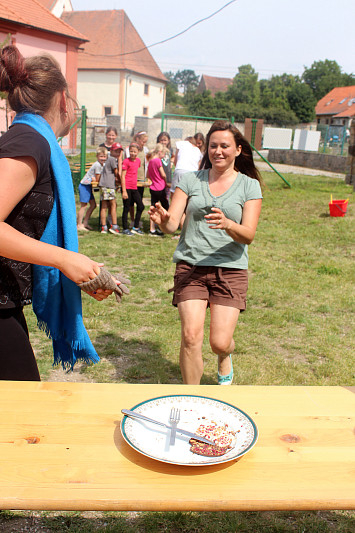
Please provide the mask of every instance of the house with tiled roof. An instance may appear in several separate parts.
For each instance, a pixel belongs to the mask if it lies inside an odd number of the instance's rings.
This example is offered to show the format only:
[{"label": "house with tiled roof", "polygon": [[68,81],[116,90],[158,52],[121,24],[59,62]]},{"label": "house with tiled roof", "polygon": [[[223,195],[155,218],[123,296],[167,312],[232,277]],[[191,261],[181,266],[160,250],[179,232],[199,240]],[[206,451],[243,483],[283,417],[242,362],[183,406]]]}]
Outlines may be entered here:
[{"label": "house with tiled roof", "polygon": [[197,93],[201,93],[207,90],[210,91],[213,97],[217,92],[225,92],[229,86],[233,83],[233,79],[228,78],[224,78],[202,75],[199,84],[197,88]]},{"label": "house with tiled roof", "polygon": [[[16,45],[24,57],[27,57],[42,53],[50,53],[58,61],[67,80],[71,93],[76,97],[77,81],[77,70],[78,48],[88,40],[84,34],[70,26],[64,21],[58,18],[38,0],[0,0],[0,42],[4,42],[10,35],[10,42]],[[9,117],[4,110],[5,102],[3,101],[0,112],[0,131],[6,131],[9,121]]]},{"label": "house with tiled roof", "polygon": [[355,86],[340,87],[337,87],[333,89],[318,102],[315,109],[317,122],[319,125],[340,126],[350,127],[351,118],[355,117]]},{"label": "house with tiled roof", "polygon": [[131,129],[137,116],[152,117],[164,109],[165,101],[165,90],[167,81],[124,10],[111,10],[107,11],[73,11],[68,13],[64,12],[61,17],[66,23],[89,36],[90,41],[84,44],[79,54],[78,73],[78,90],[77,94],[79,103],[87,108],[89,117],[103,117],[107,115],[119,115],[121,119],[121,128],[125,130]]}]

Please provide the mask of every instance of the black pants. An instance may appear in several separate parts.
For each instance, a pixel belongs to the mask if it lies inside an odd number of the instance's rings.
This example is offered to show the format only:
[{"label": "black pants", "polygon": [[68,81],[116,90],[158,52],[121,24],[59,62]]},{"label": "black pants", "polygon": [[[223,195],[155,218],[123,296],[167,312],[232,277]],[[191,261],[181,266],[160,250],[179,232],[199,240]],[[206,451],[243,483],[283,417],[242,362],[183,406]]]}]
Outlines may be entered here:
[{"label": "black pants", "polygon": [[0,380],[7,380],[30,381],[40,381],[40,377],[35,357],[29,340],[29,336],[26,321],[21,307],[12,309],[0,310]]},{"label": "black pants", "polygon": [[123,204],[122,225],[124,230],[128,228],[128,215],[130,206],[136,204],[137,206],[134,223],[134,228],[138,228],[140,223],[141,215],[144,209],[144,206],[142,198],[138,190],[132,189],[127,189],[128,198],[123,200]]},{"label": "black pants", "polygon": [[163,190],[159,191],[150,190],[151,198],[151,205],[154,206],[158,202],[160,202],[163,208],[167,210],[169,209],[169,203],[166,196],[166,192],[165,187]]}]

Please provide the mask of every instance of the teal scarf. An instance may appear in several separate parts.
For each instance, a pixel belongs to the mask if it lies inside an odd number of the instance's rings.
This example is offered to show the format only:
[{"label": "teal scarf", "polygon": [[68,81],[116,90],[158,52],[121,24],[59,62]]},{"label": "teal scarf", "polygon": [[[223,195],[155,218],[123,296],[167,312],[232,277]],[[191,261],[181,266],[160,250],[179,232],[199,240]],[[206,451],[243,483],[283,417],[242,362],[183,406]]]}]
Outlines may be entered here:
[{"label": "teal scarf", "polygon": [[[33,309],[37,317],[38,325],[52,339],[54,355],[54,365],[61,363],[64,369],[73,369],[75,362],[79,359],[89,362],[98,362],[99,358],[92,344],[84,326],[82,318],[81,289],[65,276],[56,268],[45,266],[33,265]],[[16,116],[13,123],[21,123],[29,125],[45,138],[49,142],[51,153],[50,164],[54,181],[54,204],[44,232],[40,240],[46,243],[61,247],[78,253],[78,242],[76,226],[76,211],[73,186],[69,164],[57,141],[54,133],[47,121],[41,116],[28,113],[23,113]]]}]

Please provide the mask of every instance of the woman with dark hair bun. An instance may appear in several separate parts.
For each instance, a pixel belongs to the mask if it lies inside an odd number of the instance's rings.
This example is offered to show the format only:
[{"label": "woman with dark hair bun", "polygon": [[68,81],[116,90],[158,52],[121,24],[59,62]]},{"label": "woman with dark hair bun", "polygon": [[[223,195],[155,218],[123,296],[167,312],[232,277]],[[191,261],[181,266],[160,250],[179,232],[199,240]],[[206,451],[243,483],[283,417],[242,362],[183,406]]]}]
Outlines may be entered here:
[{"label": "woman with dark hair bun", "polygon": [[234,125],[225,121],[216,121],[211,127],[206,139],[206,151],[200,165],[201,170],[184,174],[177,185],[169,210],[158,204],[150,208],[150,217],[166,233],[173,233],[178,228],[180,220],[186,210],[186,216],[179,241],[173,257],[176,267],[173,291],[173,305],[178,307],[181,323],[180,366],[184,384],[199,384],[203,373],[202,347],[204,335],[204,325],[207,307],[210,306],[210,343],[212,351],[218,356],[218,368],[217,377],[219,385],[230,385],[233,380],[233,368],[231,354],[236,346],[233,337],[239,314],[246,309],[246,295],[248,283],[248,246],[254,239],[261,209],[262,197],[260,184],[261,177],[253,162],[252,150],[248,142]]},{"label": "woman with dark hair bun", "polygon": [[[64,368],[72,368],[78,358],[96,363],[99,359],[84,327],[82,319],[80,289],[77,285],[96,278],[102,265],[78,252],[75,203],[70,169],[67,161],[57,141],[58,137],[67,135],[74,118],[74,101],[69,93],[67,83],[56,60],[52,56],[43,55],[24,59],[16,47],[11,45],[0,50],[0,90],[8,93],[8,101],[16,116],[10,128],[0,139],[0,379],[13,380],[39,380],[40,376],[29,338],[23,311],[23,306],[32,302],[40,326],[53,339],[54,363],[62,362]],[[101,301],[113,292],[99,289],[90,295]]]}]

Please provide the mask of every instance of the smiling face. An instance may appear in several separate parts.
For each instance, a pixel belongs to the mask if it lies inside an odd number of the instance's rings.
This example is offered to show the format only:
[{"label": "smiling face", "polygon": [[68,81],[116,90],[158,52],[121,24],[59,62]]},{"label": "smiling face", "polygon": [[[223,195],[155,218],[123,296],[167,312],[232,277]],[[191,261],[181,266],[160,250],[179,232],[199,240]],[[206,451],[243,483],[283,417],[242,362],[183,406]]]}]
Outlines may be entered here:
[{"label": "smiling face", "polygon": [[164,135],[160,137],[159,142],[161,144],[165,146],[168,146],[169,142],[169,140],[167,136]]},{"label": "smiling face", "polygon": [[106,142],[107,146],[110,146],[115,142],[117,135],[113,130],[110,130],[110,131],[106,133]]},{"label": "smiling face", "polygon": [[104,153],[100,153],[97,155],[97,159],[101,164],[102,165],[104,164],[107,158],[107,157]]},{"label": "smiling face", "polygon": [[235,159],[241,152],[241,146],[236,146],[235,140],[233,134],[228,130],[221,131],[216,131],[212,133],[209,140],[208,155],[210,161],[213,169],[217,170],[220,173],[230,169],[234,169]]},{"label": "smiling face", "polygon": [[134,146],[130,146],[129,149],[130,158],[131,160],[135,160],[137,158],[138,154],[138,148]]}]

